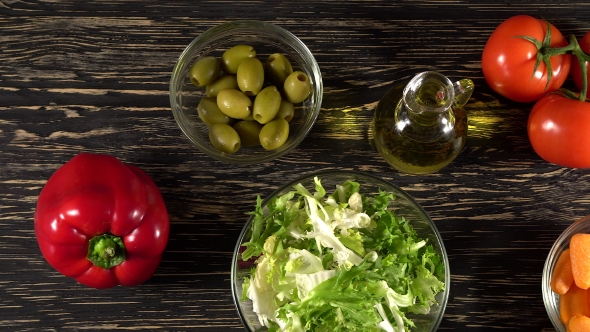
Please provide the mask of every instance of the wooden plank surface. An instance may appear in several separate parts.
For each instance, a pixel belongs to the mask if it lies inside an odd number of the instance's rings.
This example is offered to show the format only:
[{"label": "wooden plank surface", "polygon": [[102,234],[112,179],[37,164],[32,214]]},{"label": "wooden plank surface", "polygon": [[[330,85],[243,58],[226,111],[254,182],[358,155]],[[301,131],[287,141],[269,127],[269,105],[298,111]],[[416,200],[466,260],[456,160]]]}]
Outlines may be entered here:
[{"label": "wooden plank surface", "polygon": [[[298,175],[325,169],[366,170],[402,187],[418,200],[436,223],[444,239],[451,266],[451,293],[440,331],[511,330],[529,331],[552,330],[541,297],[541,273],[549,248],[562,230],[575,220],[590,213],[589,171],[548,165],[533,152],[526,134],[526,122],[531,105],[514,103],[498,96],[484,82],[480,64],[481,52],[488,36],[501,21],[518,13],[547,18],[566,35],[581,36],[590,29],[590,3],[580,2],[524,1],[215,1],[34,1],[0,0],[0,295],[0,327],[9,331],[126,330],[224,331],[242,329],[230,293],[230,260],[237,238],[257,195],[266,195]],[[173,65],[185,46],[207,28],[235,19],[259,19],[280,25],[300,37],[314,54],[323,73],[324,95],[321,114],[310,134],[296,150],[279,160],[253,166],[225,165],[194,149],[178,128],[170,111],[168,86]],[[91,290],[54,271],[40,255],[33,229],[33,215],[38,194],[52,172],[80,151],[112,154],[145,170],[155,180],[165,198],[171,219],[170,242],[155,276],[139,287]],[[465,149],[453,163],[435,175],[423,176],[404,175],[391,169],[378,154],[371,140],[370,123],[376,103],[394,82],[424,70],[437,70],[454,79],[472,77],[477,89],[468,105],[469,137]]]}]

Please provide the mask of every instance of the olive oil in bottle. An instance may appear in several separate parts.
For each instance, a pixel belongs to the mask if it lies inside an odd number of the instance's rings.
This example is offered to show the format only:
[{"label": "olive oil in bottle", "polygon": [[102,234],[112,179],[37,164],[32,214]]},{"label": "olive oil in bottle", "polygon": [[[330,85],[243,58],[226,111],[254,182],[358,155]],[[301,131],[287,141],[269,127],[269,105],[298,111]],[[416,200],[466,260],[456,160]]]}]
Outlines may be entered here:
[{"label": "olive oil in bottle", "polygon": [[373,130],[374,140],[377,148],[386,161],[396,169],[402,172],[412,174],[427,174],[436,172],[446,166],[453,161],[463,148],[467,137],[467,117],[463,106],[469,99],[473,90],[473,82],[467,78],[453,84],[445,76],[435,72],[424,72],[417,75],[408,83],[395,86],[380,100],[374,114]]}]

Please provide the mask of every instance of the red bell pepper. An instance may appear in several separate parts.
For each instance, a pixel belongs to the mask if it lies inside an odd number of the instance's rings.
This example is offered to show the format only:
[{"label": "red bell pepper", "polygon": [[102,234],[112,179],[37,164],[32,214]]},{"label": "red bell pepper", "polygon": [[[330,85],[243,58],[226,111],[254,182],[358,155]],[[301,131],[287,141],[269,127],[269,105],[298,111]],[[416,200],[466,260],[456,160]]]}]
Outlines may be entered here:
[{"label": "red bell pepper", "polygon": [[160,263],[163,252],[167,244],[169,232],[169,219],[164,201],[157,187],[147,174],[137,167],[122,162],[112,156],[87,153],[81,153],[61,167],[50,177],[39,196],[34,218],[35,234],[42,253],[49,264],[65,276],[72,277],[80,283],[95,288],[107,288],[119,285],[134,286],[142,283],[151,277]]}]

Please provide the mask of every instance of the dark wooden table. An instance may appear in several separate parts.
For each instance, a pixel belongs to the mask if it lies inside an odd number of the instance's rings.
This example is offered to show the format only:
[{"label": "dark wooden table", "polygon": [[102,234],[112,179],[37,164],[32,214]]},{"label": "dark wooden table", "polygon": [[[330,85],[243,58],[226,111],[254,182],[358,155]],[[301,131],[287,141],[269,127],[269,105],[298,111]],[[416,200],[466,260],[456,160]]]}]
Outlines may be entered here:
[{"label": "dark wooden table", "polygon": [[[436,223],[444,239],[451,266],[450,298],[440,331],[509,330],[531,331],[552,330],[541,297],[541,274],[548,251],[560,232],[575,220],[590,213],[590,173],[586,170],[564,168],[545,162],[534,153],[527,138],[526,123],[531,104],[517,104],[495,94],[485,83],[480,66],[481,51],[489,35],[501,21],[518,13],[547,18],[566,35],[581,36],[590,29],[590,4],[546,1],[305,1],[153,1],[34,1],[0,0],[0,329],[12,331],[157,330],[225,331],[242,329],[230,292],[230,262],[236,240],[257,195],[266,196],[285,182],[302,174],[327,169],[357,170],[378,175],[402,187],[417,199]],[[260,19],[285,27],[303,40],[314,54],[322,70],[325,91],[321,113],[311,133],[296,150],[281,159],[251,167],[221,164],[198,151],[179,130],[169,109],[168,86],[172,68],[185,46],[207,28],[236,19]],[[58,273],[46,263],[38,248],[33,228],[33,215],[38,194],[48,178],[60,166],[82,151],[110,154],[144,169],[160,187],[170,213],[171,229],[168,247],[156,274],[142,286],[101,290],[89,289]],[[373,146],[368,128],[377,102],[399,76],[410,76],[422,70],[438,70],[453,79],[472,77],[477,88],[468,105],[469,137],[465,149],[452,164],[434,175],[416,176],[401,174],[387,165]]]}]

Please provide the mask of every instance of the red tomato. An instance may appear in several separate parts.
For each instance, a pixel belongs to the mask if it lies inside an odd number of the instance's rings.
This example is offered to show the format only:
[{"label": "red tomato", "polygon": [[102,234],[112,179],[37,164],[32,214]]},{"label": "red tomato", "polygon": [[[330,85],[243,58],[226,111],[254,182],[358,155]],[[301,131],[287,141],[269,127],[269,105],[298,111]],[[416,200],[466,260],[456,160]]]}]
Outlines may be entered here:
[{"label": "red tomato", "polygon": [[[577,59],[573,59],[571,69],[571,73],[573,80],[575,84],[580,91],[582,88],[582,78],[580,66]],[[590,32],[587,32],[579,42],[580,47],[586,54],[590,54]],[[586,68],[588,68],[588,62],[586,62]]]},{"label": "red tomato", "polygon": [[[566,80],[570,70],[572,56],[568,54],[552,56],[550,60],[553,76],[547,86],[548,71],[546,66],[542,61],[535,71],[534,69],[538,52],[536,47],[532,42],[522,38],[516,38],[520,36],[528,36],[543,42],[547,29],[547,22],[543,20],[524,15],[510,17],[496,28],[485,45],[482,56],[482,70],[488,85],[495,91],[501,95],[517,102],[532,102],[537,100],[547,93],[559,89]],[[555,47],[567,46],[568,42],[554,26],[550,24],[551,30],[551,39],[550,46]]]},{"label": "red tomato", "polygon": [[528,119],[528,136],[535,152],[542,158],[547,161],[561,166],[575,168],[590,168],[590,103],[568,98],[558,93],[554,93],[545,96],[534,105]]}]

